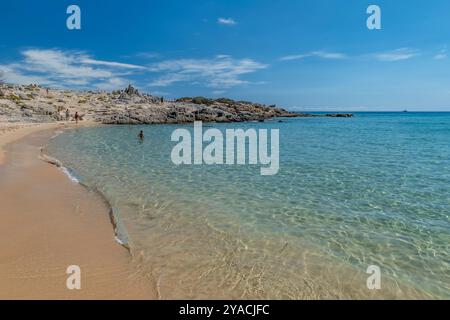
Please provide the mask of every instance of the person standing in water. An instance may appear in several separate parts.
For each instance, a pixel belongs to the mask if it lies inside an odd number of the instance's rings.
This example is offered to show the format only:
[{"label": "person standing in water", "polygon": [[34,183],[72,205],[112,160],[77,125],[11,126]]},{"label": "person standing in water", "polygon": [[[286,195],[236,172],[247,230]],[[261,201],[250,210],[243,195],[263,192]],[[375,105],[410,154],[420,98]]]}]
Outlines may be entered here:
[{"label": "person standing in water", "polygon": [[76,123],[77,125],[78,123],[79,116],[77,111],[74,116]]},{"label": "person standing in water", "polygon": [[138,137],[142,142],[144,139],[144,135],[143,130],[140,130],[140,134],[139,132]]}]

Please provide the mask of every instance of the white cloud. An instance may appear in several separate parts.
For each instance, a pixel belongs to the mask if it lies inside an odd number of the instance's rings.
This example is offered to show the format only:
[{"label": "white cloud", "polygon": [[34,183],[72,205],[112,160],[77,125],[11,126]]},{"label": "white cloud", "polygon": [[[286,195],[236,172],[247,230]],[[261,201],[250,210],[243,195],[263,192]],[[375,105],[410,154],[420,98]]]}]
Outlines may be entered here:
[{"label": "white cloud", "polygon": [[325,59],[335,59],[339,60],[340,59],[344,59],[348,57],[345,54],[341,53],[328,52],[320,51],[315,51],[311,53],[313,56]]},{"label": "white cloud", "polygon": [[407,60],[415,57],[419,55],[419,53],[417,50],[409,48],[402,48],[394,50],[380,53],[378,53],[373,55],[376,59],[380,61],[391,62]]},{"label": "white cloud", "polygon": [[293,54],[295,55],[285,56],[280,58],[281,61],[285,61],[300,60],[309,57],[309,55],[305,54]]},{"label": "white cloud", "polygon": [[445,49],[443,50],[442,50],[437,54],[433,57],[433,59],[438,60],[442,60],[447,58],[448,56],[447,54],[447,50]]},{"label": "white cloud", "polygon": [[34,75],[28,75],[24,74],[18,70],[16,68],[14,65],[0,65],[0,79],[6,83],[21,84],[26,84],[35,83],[45,85],[51,85],[54,83],[46,78]]},{"label": "white cloud", "polygon": [[222,18],[218,18],[217,22],[220,24],[224,25],[228,25],[230,26],[235,25],[237,24],[235,20],[231,18],[224,18],[220,17]]},{"label": "white cloud", "polygon": [[84,56],[79,53],[73,53],[50,49],[46,50],[32,49],[23,51],[22,53],[25,58],[22,68],[30,72],[41,73],[53,78],[65,79],[90,78],[107,78],[113,75],[111,71],[104,69],[94,68],[80,63]]},{"label": "white cloud", "polygon": [[95,59],[84,53],[79,51],[66,51],[55,49],[29,49],[21,52],[23,59],[19,62],[6,65],[0,65],[0,69],[4,73],[3,77],[6,82],[21,84],[37,83],[43,85],[48,85],[62,87],[76,87],[80,88],[95,87],[106,90],[111,89],[116,89],[125,85],[128,82],[120,76],[128,75],[137,70],[144,70],[145,67],[129,64],[111,61],[104,61]]},{"label": "white cloud", "polygon": [[149,86],[156,87],[166,87],[172,85],[173,83],[187,81],[189,80],[189,77],[185,75],[179,74],[169,74],[161,77],[157,79],[152,81]]},{"label": "white cloud", "polygon": [[281,57],[279,60],[284,61],[300,60],[306,58],[310,56],[306,54],[298,54],[296,55],[290,55]]},{"label": "white cloud", "polygon": [[346,59],[347,57],[348,56],[342,53],[333,52],[319,51],[313,51],[306,53],[302,54],[292,55],[285,56],[280,58],[281,61],[286,61],[299,60],[307,58],[318,58],[330,60],[337,60]]},{"label": "white cloud", "polygon": [[115,90],[126,87],[130,82],[125,79],[119,78],[111,78],[104,82],[98,83],[95,85],[98,89],[106,91],[110,91]]},{"label": "white cloud", "polygon": [[98,60],[82,51],[71,51],[56,49],[28,49],[21,52],[23,58],[14,63],[0,65],[0,71],[3,81],[20,84],[26,84],[33,83],[58,87],[65,87],[82,89],[95,88],[103,90],[111,90],[121,88],[134,81],[129,81],[128,76],[152,73],[153,79],[149,86],[156,87],[165,87],[181,82],[221,89],[249,83],[243,76],[267,67],[268,66],[250,59],[235,59],[228,55],[221,54],[209,59],[185,59],[165,60],[144,66],[113,61]]},{"label": "white cloud", "polygon": [[[419,51],[411,48],[401,48],[399,49],[371,54],[362,55],[359,57],[366,57],[375,58],[376,60],[390,62],[406,60],[413,58],[421,54]],[[343,53],[336,52],[318,51],[312,51],[310,52],[294,55],[283,56],[278,60],[285,61],[300,60],[310,58],[317,58],[329,60],[340,60],[349,58],[349,56]],[[442,59],[447,57],[446,52],[442,52],[435,56],[435,59]]]},{"label": "white cloud", "polygon": [[105,66],[121,68],[128,69],[145,69],[145,67],[131,64],[128,64],[116,62],[104,61],[87,58],[82,58],[80,61],[81,63],[95,65],[101,65]]},{"label": "white cloud", "polygon": [[436,54],[433,58],[433,59],[438,60],[442,60],[447,58],[448,57],[447,54],[443,53],[438,53],[440,54]]},{"label": "white cloud", "polygon": [[243,75],[248,74],[267,67],[267,65],[257,62],[251,59],[235,59],[226,55],[219,55],[212,59],[188,59],[168,60],[153,64],[149,67],[151,71],[165,73],[165,74],[151,83],[150,86],[167,86],[177,82],[187,82],[204,84],[207,86],[217,88],[226,88],[247,83],[249,82],[239,78]]},{"label": "white cloud", "polygon": [[230,55],[222,54],[218,54],[220,55],[216,55],[217,60],[218,59],[231,58],[231,56]]}]

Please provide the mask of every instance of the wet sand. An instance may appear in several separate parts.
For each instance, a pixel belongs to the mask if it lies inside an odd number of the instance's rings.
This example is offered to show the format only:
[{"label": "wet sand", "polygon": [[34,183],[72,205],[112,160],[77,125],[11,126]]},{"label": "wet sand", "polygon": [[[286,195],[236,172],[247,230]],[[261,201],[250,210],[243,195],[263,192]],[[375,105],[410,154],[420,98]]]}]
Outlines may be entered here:
[{"label": "wet sand", "polygon": [[[0,299],[150,299],[157,298],[156,290],[153,289],[152,280],[144,276],[132,263],[130,252],[115,241],[107,204],[96,194],[69,180],[65,174],[56,167],[39,159],[40,147],[45,144],[61,125],[57,124],[49,124],[3,131],[0,136]],[[65,282],[69,276],[66,272],[69,265],[78,265],[81,269],[81,290],[68,290]]]}]

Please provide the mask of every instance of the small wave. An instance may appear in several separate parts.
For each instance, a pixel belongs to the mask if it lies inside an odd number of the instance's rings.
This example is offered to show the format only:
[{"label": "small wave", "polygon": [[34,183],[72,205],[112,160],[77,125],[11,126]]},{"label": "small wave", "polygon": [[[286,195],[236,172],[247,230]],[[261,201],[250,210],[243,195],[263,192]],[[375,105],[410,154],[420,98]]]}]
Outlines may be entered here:
[{"label": "small wave", "polygon": [[45,155],[44,148],[41,148],[41,152],[39,158],[44,161],[48,163],[56,166],[59,168],[63,167],[62,163],[57,159],[46,154]]},{"label": "small wave", "polygon": [[109,213],[111,222],[113,226],[115,235],[115,240],[121,245],[127,249],[131,252],[129,244],[129,239],[128,234],[125,227],[122,222],[119,211],[117,208],[112,207],[110,203],[106,197],[103,193],[97,190],[97,193],[101,195],[105,200],[109,206],[110,207],[110,211]]},{"label": "small wave", "polygon": [[42,147],[41,150],[40,159],[57,167],[65,174],[67,175],[72,182],[79,184],[80,182],[70,171],[68,168],[64,167],[62,163],[59,160],[44,153],[44,149]]},{"label": "small wave", "polygon": [[127,244],[123,241],[117,236],[114,237],[116,242],[120,244],[122,246],[127,247]]},{"label": "small wave", "polygon": [[104,202],[105,202],[109,209],[109,216],[114,229],[115,237],[115,241],[130,251],[129,242],[129,238],[125,228],[121,222],[120,215],[118,209],[113,207],[106,196],[99,190],[84,183],[74,176],[70,169],[64,166],[61,161],[55,158],[44,153],[44,149],[42,146],[41,150],[40,159],[57,167],[73,182],[82,186],[89,190],[91,190],[98,194]]},{"label": "small wave", "polygon": [[63,166],[61,166],[60,169],[63,173],[67,175],[71,181],[77,184],[81,183],[80,182],[70,171],[69,169]]},{"label": "small wave", "polygon": [[54,139],[62,133],[65,131],[62,130],[56,130],[54,134],[51,136],[49,140],[53,140]]}]

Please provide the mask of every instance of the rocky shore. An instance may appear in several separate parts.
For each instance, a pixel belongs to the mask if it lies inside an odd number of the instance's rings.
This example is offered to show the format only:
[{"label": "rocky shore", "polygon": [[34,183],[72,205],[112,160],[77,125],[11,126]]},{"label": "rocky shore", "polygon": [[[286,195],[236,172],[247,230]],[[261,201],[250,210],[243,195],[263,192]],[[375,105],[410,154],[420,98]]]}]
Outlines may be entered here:
[{"label": "rocky shore", "polygon": [[[77,111],[82,120],[86,120],[106,124],[143,124],[166,123],[180,123],[197,121],[212,122],[227,122],[260,121],[276,117],[308,117],[314,115],[290,112],[282,108],[244,101],[235,101],[227,98],[209,99],[202,97],[187,97],[168,102],[161,97],[141,93],[130,85],[126,89],[112,92],[77,91],[45,88],[38,85],[22,85],[0,84],[0,122],[28,122],[35,123],[73,120],[73,116]],[[336,117],[353,116],[351,115],[334,114],[325,116]],[[69,118],[65,117],[68,109]]]}]

